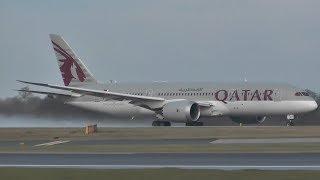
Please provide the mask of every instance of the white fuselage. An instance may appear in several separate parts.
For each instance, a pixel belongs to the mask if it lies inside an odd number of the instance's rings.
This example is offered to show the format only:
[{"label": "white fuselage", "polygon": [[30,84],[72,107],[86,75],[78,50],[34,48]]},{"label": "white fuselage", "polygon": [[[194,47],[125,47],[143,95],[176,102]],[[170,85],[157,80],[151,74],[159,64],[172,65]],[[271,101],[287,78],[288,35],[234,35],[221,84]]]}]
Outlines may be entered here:
[{"label": "white fuselage", "polygon": [[[213,101],[212,104],[215,104],[215,108],[210,109],[201,111],[201,117],[211,117],[217,115],[237,115],[241,116],[254,115],[274,115],[293,114],[297,114],[306,113],[314,110],[318,107],[315,101],[291,101],[269,102],[246,102],[242,101],[223,104]],[[96,102],[92,101],[84,102],[69,102],[71,105],[82,108],[90,110],[109,114],[114,116],[125,117],[131,117],[150,116],[155,115],[153,111],[137,106],[131,104],[125,101],[115,101],[111,100],[111,101]],[[215,109],[219,109],[219,114],[214,114],[214,111],[218,111]]]},{"label": "white fuselage", "polygon": [[[125,93],[132,94],[162,97],[170,101],[176,99],[185,99],[198,102],[205,102],[213,105],[209,108],[201,108],[201,117],[226,116],[245,116],[276,115],[298,114],[312,111],[317,108],[317,104],[313,98],[309,96],[297,96],[296,93],[303,91],[290,85],[276,84],[259,84],[255,83],[233,84],[185,83],[152,83],[150,84],[128,84],[124,85],[114,84],[106,85],[103,87],[96,87],[102,89]],[[95,111],[106,113],[115,116],[129,117],[144,116],[154,116],[154,111],[130,104],[129,101],[121,101],[92,97],[88,97],[86,98],[68,102],[70,104],[79,107]]]}]

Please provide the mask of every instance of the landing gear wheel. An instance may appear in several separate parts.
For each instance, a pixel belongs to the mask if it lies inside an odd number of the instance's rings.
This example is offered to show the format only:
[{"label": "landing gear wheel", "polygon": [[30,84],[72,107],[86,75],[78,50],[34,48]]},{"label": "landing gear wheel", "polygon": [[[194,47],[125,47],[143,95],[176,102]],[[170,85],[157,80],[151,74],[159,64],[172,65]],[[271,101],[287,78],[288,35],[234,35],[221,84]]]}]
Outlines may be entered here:
[{"label": "landing gear wheel", "polygon": [[287,126],[294,126],[294,122],[292,121],[288,121],[287,124]]},{"label": "landing gear wheel", "polygon": [[156,120],[158,121],[153,121],[152,126],[171,126],[171,123],[168,121],[162,121]]},{"label": "landing gear wheel", "polygon": [[293,121],[295,117],[296,116],[292,114],[288,114],[287,117],[287,126],[294,126],[294,122]]},{"label": "landing gear wheel", "polygon": [[203,126],[203,122],[199,121],[188,121],[188,123],[187,121],[185,125],[188,126]]}]

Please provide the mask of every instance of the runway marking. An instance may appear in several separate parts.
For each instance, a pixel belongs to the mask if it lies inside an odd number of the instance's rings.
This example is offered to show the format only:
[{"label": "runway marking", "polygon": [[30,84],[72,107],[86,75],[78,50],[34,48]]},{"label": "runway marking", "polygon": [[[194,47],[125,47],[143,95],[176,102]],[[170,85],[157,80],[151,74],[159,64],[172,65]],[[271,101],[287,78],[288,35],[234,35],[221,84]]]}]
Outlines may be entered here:
[{"label": "runway marking", "polygon": [[274,144],[281,143],[320,143],[320,138],[261,138],[257,139],[220,139],[209,142],[212,144],[269,144],[276,143]]},{"label": "runway marking", "polygon": [[57,140],[59,141],[55,141],[39,144],[33,146],[33,147],[48,146],[50,146],[60,144],[67,143],[71,141],[69,140],[63,140],[65,141],[61,140]]},{"label": "runway marking", "polygon": [[44,164],[34,165],[28,164],[24,165],[16,164],[0,164],[0,168],[5,167],[10,167],[31,168],[63,168],[84,169],[147,169],[168,168],[189,169],[207,169],[228,170],[244,170],[248,169],[265,170],[320,170],[320,165],[315,165],[307,166],[309,165],[299,166],[249,166],[245,165],[241,166],[242,165],[234,166],[230,166],[208,165],[48,165]]}]

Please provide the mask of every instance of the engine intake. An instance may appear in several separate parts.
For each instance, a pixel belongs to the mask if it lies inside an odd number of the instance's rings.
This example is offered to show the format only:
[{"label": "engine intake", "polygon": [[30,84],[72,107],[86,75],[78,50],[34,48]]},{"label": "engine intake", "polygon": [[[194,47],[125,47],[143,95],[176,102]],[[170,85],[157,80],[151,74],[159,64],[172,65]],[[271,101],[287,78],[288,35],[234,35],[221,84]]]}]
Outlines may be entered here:
[{"label": "engine intake", "polygon": [[162,110],[162,114],[166,120],[167,119],[169,121],[184,122],[191,121],[196,121],[199,119],[200,115],[200,106],[196,103],[191,101],[185,100],[179,100],[175,101],[172,101],[165,104]]}]

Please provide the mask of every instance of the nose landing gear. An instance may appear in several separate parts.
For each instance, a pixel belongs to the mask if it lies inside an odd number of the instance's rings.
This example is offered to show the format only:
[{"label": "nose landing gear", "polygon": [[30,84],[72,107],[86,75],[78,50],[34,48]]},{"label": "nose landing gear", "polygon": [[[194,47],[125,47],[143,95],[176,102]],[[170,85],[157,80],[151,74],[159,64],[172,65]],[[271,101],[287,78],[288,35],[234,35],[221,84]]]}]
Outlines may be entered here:
[{"label": "nose landing gear", "polygon": [[287,121],[286,125],[289,126],[294,126],[294,122],[293,121],[295,117],[293,114],[289,114],[288,116],[287,114]]}]

